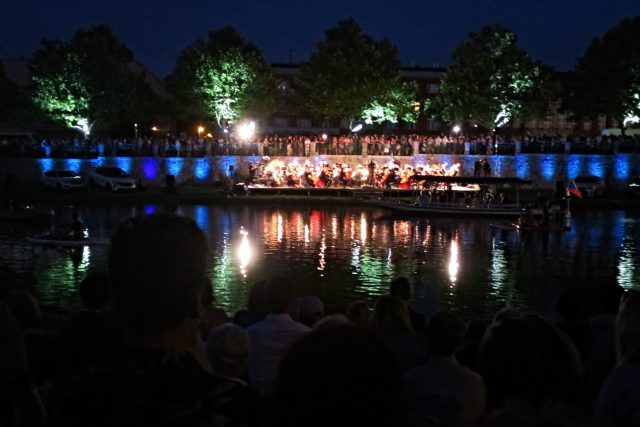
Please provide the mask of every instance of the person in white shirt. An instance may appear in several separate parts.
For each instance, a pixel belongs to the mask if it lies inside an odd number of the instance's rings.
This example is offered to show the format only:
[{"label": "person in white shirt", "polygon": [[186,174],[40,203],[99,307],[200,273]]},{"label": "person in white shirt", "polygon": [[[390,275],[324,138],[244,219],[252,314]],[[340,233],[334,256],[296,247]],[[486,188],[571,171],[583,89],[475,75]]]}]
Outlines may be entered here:
[{"label": "person in white shirt", "polygon": [[251,342],[252,351],[249,360],[249,372],[250,382],[259,390],[266,393],[272,392],[277,379],[280,363],[291,346],[309,332],[310,328],[293,320],[288,313],[293,301],[293,285],[289,279],[283,276],[276,275],[268,282],[266,290],[266,297],[269,313],[265,319],[253,325],[247,329]]}]

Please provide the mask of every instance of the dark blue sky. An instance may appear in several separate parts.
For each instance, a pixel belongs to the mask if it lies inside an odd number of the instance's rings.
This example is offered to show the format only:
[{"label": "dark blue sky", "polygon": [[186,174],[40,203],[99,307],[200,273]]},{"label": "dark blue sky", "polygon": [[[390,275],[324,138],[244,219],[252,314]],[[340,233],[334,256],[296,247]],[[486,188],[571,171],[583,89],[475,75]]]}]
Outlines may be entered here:
[{"label": "dark blue sky", "polygon": [[208,30],[231,24],[259,47],[269,62],[288,62],[290,48],[294,63],[305,60],[327,28],[334,26],[339,19],[351,16],[357,20],[366,32],[376,37],[387,36],[397,45],[404,65],[447,65],[456,45],[474,31],[486,24],[500,22],[515,30],[519,37],[519,43],[534,58],[560,69],[570,69],[593,38],[601,34],[624,18],[640,15],[640,0],[531,0],[526,2],[517,0],[366,0],[236,0],[224,1],[186,0],[182,1],[160,0],[4,0],[0,16],[0,57],[29,56],[38,45],[41,38],[67,38],[79,28],[99,23],[110,23],[116,33],[133,51],[137,58],[161,77],[169,73],[180,50],[207,34]]}]

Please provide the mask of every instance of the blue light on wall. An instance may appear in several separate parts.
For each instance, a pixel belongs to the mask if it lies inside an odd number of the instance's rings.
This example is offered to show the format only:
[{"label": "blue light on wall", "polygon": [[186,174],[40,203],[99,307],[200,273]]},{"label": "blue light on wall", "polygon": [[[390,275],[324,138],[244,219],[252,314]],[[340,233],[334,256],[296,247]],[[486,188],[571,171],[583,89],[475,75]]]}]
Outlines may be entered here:
[{"label": "blue light on wall", "polygon": [[223,172],[226,177],[230,177],[230,167],[233,166],[234,171],[238,172],[237,171],[237,167],[236,158],[231,156],[224,156],[220,158],[221,163],[223,167]]},{"label": "blue light on wall", "polygon": [[143,173],[145,180],[150,181],[154,181],[158,175],[158,168],[159,170],[158,160],[153,158],[145,158],[142,165]]},{"label": "blue light on wall", "polygon": [[546,155],[541,159],[540,166],[541,176],[545,181],[550,182],[554,179],[555,175],[556,165],[557,160],[554,156]]},{"label": "blue light on wall", "polygon": [[494,169],[493,175],[496,176],[503,176],[504,157],[500,156],[495,156],[493,159],[493,171]]},{"label": "blue light on wall", "polygon": [[144,211],[145,215],[151,215],[155,213],[156,213],[156,207],[153,205],[147,205],[146,207],[145,205]]},{"label": "blue light on wall", "polygon": [[171,175],[173,175],[177,177],[179,176],[184,166],[184,158],[176,157],[172,158],[168,158],[166,159],[166,163],[167,173]]},{"label": "blue light on wall", "polygon": [[591,156],[587,159],[588,165],[589,175],[599,176],[604,179],[605,177],[605,158],[601,154],[596,156]]},{"label": "blue light on wall", "polygon": [[82,170],[83,161],[79,159],[65,159],[64,162],[64,168],[67,170],[73,171],[79,174],[83,171]]},{"label": "blue light on wall", "polygon": [[567,157],[566,172],[566,177],[569,179],[573,179],[581,174],[582,165],[580,164],[584,163],[584,157],[579,155],[570,155]]},{"label": "blue light on wall", "polygon": [[517,177],[521,179],[530,179],[529,174],[529,165],[528,156],[520,154],[515,156],[515,172]]},{"label": "blue light on wall", "polygon": [[615,179],[619,181],[626,181],[630,178],[629,165],[629,160],[628,155],[619,155],[619,154],[615,156],[614,171],[615,175]]},{"label": "blue light on wall", "polygon": [[53,169],[55,161],[52,159],[45,158],[41,158],[36,160],[37,163],[41,174],[49,170]]},{"label": "blue light on wall", "polygon": [[131,171],[133,159],[129,157],[116,157],[115,159],[115,163],[117,167],[122,169],[123,170],[128,173],[131,173]]},{"label": "blue light on wall", "polygon": [[207,158],[198,158],[193,160],[193,169],[195,178],[199,181],[205,181],[210,177],[211,168]]}]

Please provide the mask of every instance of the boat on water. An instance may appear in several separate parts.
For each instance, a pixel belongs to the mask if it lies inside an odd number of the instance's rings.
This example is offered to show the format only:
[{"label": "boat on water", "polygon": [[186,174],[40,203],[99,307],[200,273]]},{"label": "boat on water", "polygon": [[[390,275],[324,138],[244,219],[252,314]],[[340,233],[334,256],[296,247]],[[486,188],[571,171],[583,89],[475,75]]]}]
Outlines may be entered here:
[{"label": "boat on water", "polygon": [[[442,216],[487,217],[519,218],[524,210],[519,201],[519,189],[521,185],[529,184],[531,182],[517,178],[485,177],[436,176],[424,175],[411,177],[413,181],[422,185],[426,188],[430,186],[442,187],[444,185],[452,195],[456,193],[456,189],[462,188],[465,193],[479,193],[481,189],[490,187],[501,189],[513,186],[516,190],[516,203],[502,203],[496,200],[490,203],[483,203],[478,199],[474,200],[470,199],[444,202],[440,200],[432,200],[423,193],[414,200],[410,201],[404,201],[397,199],[386,198],[371,199],[370,204],[384,208],[396,213],[411,215]],[[456,200],[455,196],[451,200]]]},{"label": "boat on water", "polygon": [[26,237],[25,241],[34,245],[51,246],[69,248],[75,248],[89,246],[108,246],[110,243],[110,239],[106,238],[96,238],[74,239],[66,239],[61,237],[51,236],[42,236],[40,237]]},{"label": "boat on water", "polygon": [[523,208],[518,204],[472,205],[474,204],[458,203],[432,202],[427,203],[413,202],[385,199],[380,199],[369,201],[372,205],[384,208],[397,213],[417,215],[444,216],[486,217],[518,218],[522,214]]},{"label": "boat on water", "polygon": [[523,232],[530,232],[541,231],[545,232],[558,231],[563,232],[572,230],[569,225],[552,224],[547,226],[524,226],[518,223],[504,224],[493,224],[493,223],[489,225],[492,230],[514,231]]}]

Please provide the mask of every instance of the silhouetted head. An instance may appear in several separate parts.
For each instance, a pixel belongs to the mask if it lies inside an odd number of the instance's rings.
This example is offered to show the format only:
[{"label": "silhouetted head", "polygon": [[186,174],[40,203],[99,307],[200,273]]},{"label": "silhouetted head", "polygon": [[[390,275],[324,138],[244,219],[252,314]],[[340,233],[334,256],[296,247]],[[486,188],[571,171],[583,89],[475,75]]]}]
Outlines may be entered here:
[{"label": "silhouetted head", "polygon": [[349,306],[346,312],[346,316],[354,325],[366,327],[369,326],[370,318],[370,310],[368,304],[364,301],[353,301]]},{"label": "silhouetted head", "polygon": [[250,338],[243,328],[233,324],[228,323],[212,328],[207,337],[207,355],[212,368],[212,373],[226,377],[241,377],[245,372],[249,356],[251,351]]},{"label": "silhouetted head", "polygon": [[33,327],[40,323],[42,317],[38,302],[36,300],[31,294],[23,291],[15,291],[6,296],[6,303],[15,319],[16,319],[23,330]]},{"label": "silhouetted head", "polygon": [[293,346],[282,361],[275,399],[276,426],[298,426],[303,424],[307,426],[395,426],[401,424],[402,404],[401,377],[395,366],[395,361],[390,351],[383,341],[364,329],[345,325],[315,331]]},{"label": "silhouetted head", "polygon": [[79,294],[86,308],[91,311],[95,311],[105,309],[110,302],[111,298],[111,284],[108,274],[104,272],[99,272],[90,274],[81,281],[79,288]]},{"label": "silhouetted head", "polygon": [[121,226],[112,239],[109,257],[109,269],[115,310],[120,313],[130,330],[139,338],[149,338],[181,326],[186,320],[198,318],[208,249],[206,238],[193,220],[169,214],[159,214],[128,221]]},{"label": "silhouetted head", "polygon": [[616,330],[618,354],[618,358],[620,363],[631,362],[640,363],[640,293],[634,292],[623,299],[619,313],[616,319]]},{"label": "silhouetted head", "polygon": [[297,321],[309,327],[313,327],[324,315],[324,306],[322,302],[318,297],[311,295],[306,295],[296,299],[291,310],[292,318]]},{"label": "silhouetted head", "polygon": [[391,282],[390,287],[390,295],[397,297],[404,301],[410,300],[412,292],[411,284],[408,278],[404,277],[398,277]]},{"label": "silhouetted head", "polygon": [[499,403],[509,399],[524,399],[532,401],[540,401],[551,398],[570,399],[578,399],[583,395],[585,382],[579,356],[577,351],[567,336],[550,323],[536,316],[529,316],[521,318],[509,318],[492,327],[488,332],[483,342],[481,352],[481,368],[490,396]]},{"label": "silhouetted head", "polygon": [[274,275],[266,286],[266,300],[269,311],[269,313],[276,314],[281,314],[288,313],[293,301],[294,295],[292,282],[287,277],[280,275]]},{"label": "silhouetted head", "polygon": [[409,314],[406,304],[398,298],[393,296],[383,296],[377,301],[374,311],[372,325],[375,331],[383,336],[387,336],[404,333],[412,331]]},{"label": "silhouetted head", "polygon": [[465,325],[459,317],[451,313],[442,311],[435,314],[429,321],[427,325],[427,332],[426,334],[427,342],[432,353],[444,356],[451,356],[463,345],[466,330]]}]

